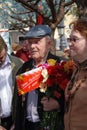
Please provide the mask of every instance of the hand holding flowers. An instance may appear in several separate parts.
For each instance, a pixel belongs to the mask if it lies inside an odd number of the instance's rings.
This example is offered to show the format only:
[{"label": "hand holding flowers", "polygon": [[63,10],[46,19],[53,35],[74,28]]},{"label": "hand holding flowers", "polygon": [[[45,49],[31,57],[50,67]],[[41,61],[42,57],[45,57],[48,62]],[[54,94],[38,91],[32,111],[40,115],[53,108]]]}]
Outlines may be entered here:
[{"label": "hand holding flowers", "polygon": [[[41,100],[42,105],[43,103],[43,110],[44,110],[43,114],[43,118],[41,122],[41,124],[43,128],[43,129],[48,130],[46,129],[53,130],[55,129],[55,123],[57,118],[62,118],[60,117],[56,117],[59,116],[59,112],[57,111],[61,111],[57,108],[59,108],[59,104],[58,103],[56,99],[55,101],[55,97],[57,99],[61,98],[62,95],[61,90],[63,93],[70,79],[75,66],[74,67],[74,63],[75,62],[71,61],[66,62],[64,61],[60,63],[56,63],[56,61],[52,59],[51,59],[49,60],[48,60],[46,64],[42,65],[42,71],[40,81],[41,82],[40,85],[40,89],[39,89],[41,93],[43,93],[44,97]],[[58,119],[60,124],[61,124],[60,119]],[[57,130],[62,128],[56,128]]]},{"label": "hand holding flowers", "polygon": [[55,99],[51,98],[48,99],[48,97],[43,97],[41,100],[42,105],[43,103],[43,110],[45,111],[49,111],[54,110],[59,108],[59,104],[58,103]]},{"label": "hand holding flowers", "polygon": [[[47,59],[47,63],[41,65],[37,68],[19,75],[16,77],[18,88],[19,95],[21,94],[25,94],[27,92],[31,91],[35,89],[38,89],[38,98],[39,100],[42,99],[41,102],[43,104],[43,108],[41,108],[41,112],[43,115],[43,119],[41,121],[41,126],[46,130],[49,128],[51,130],[62,130],[63,126],[62,124],[61,121],[61,117],[60,113],[59,104],[62,109],[60,102],[64,102],[62,101],[64,100],[60,101],[60,99],[62,99],[64,95],[64,91],[71,77],[73,71],[75,67],[74,62],[72,60],[68,61],[67,62],[63,61],[59,63],[55,62],[57,61],[53,59],[49,59],[48,61]],[[58,128],[55,128],[55,123],[57,123]],[[61,127],[62,125],[62,128],[59,127]]]}]

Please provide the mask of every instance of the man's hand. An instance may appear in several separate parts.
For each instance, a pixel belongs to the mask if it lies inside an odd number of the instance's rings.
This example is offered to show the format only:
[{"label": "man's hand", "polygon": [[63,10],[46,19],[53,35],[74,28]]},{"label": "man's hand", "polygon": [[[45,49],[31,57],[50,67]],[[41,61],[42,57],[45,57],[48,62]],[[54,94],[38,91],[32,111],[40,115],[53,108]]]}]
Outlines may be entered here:
[{"label": "man's hand", "polygon": [[60,108],[59,107],[59,104],[58,103],[55,99],[51,98],[48,99],[47,97],[43,97],[41,100],[41,102],[43,106],[43,110],[46,111],[50,111],[56,109]]},{"label": "man's hand", "polygon": [[6,130],[4,127],[0,126],[0,130]]}]

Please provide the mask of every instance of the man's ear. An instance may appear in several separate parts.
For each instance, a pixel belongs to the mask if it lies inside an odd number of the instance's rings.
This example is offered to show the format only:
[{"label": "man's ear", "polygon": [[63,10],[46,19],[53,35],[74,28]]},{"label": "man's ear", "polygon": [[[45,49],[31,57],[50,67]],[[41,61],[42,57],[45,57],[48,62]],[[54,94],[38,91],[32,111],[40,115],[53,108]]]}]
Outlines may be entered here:
[{"label": "man's ear", "polygon": [[52,45],[52,40],[49,40],[48,45],[48,49],[50,49]]},{"label": "man's ear", "polygon": [[48,43],[50,46],[51,46],[53,42],[53,38],[51,37]]}]

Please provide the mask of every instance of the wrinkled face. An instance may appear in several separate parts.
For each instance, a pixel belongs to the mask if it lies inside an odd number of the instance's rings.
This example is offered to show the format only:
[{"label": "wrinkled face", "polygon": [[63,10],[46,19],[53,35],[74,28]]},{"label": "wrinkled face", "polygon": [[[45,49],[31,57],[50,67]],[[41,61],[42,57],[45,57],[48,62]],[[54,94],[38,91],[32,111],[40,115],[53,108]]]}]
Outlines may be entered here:
[{"label": "wrinkled face", "polygon": [[80,63],[87,59],[87,39],[83,36],[81,35],[79,31],[75,30],[72,30],[69,40],[70,44],[69,42],[70,52],[70,54],[72,58]]},{"label": "wrinkled face", "polygon": [[0,54],[0,65],[1,67],[4,62],[5,62],[7,51],[6,49],[3,49]]},{"label": "wrinkled face", "polygon": [[44,38],[36,38],[28,39],[29,44],[29,48],[32,59],[33,57],[35,61],[40,60],[44,60],[45,57],[50,48],[51,44],[51,40],[48,40],[47,37],[42,37]]}]

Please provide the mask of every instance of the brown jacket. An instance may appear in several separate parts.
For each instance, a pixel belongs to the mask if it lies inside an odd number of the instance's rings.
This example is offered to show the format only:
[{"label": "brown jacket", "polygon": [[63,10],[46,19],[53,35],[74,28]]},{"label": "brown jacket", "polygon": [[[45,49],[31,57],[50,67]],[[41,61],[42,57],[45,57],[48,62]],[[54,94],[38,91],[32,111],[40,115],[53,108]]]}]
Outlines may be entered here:
[{"label": "brown jacket", "polygon": [[70,81],[73,83],[69,83],[71,84],[67,87],[65,94],[65,98],[68,93],[70,98],[68,99],[69,107],[67,112],[65,112],[64,120],[65,124],[65,130],[87,130],[87,59],[85,62],[81,64],[78,68],[78,70],[74,75],[73,81]]}]

